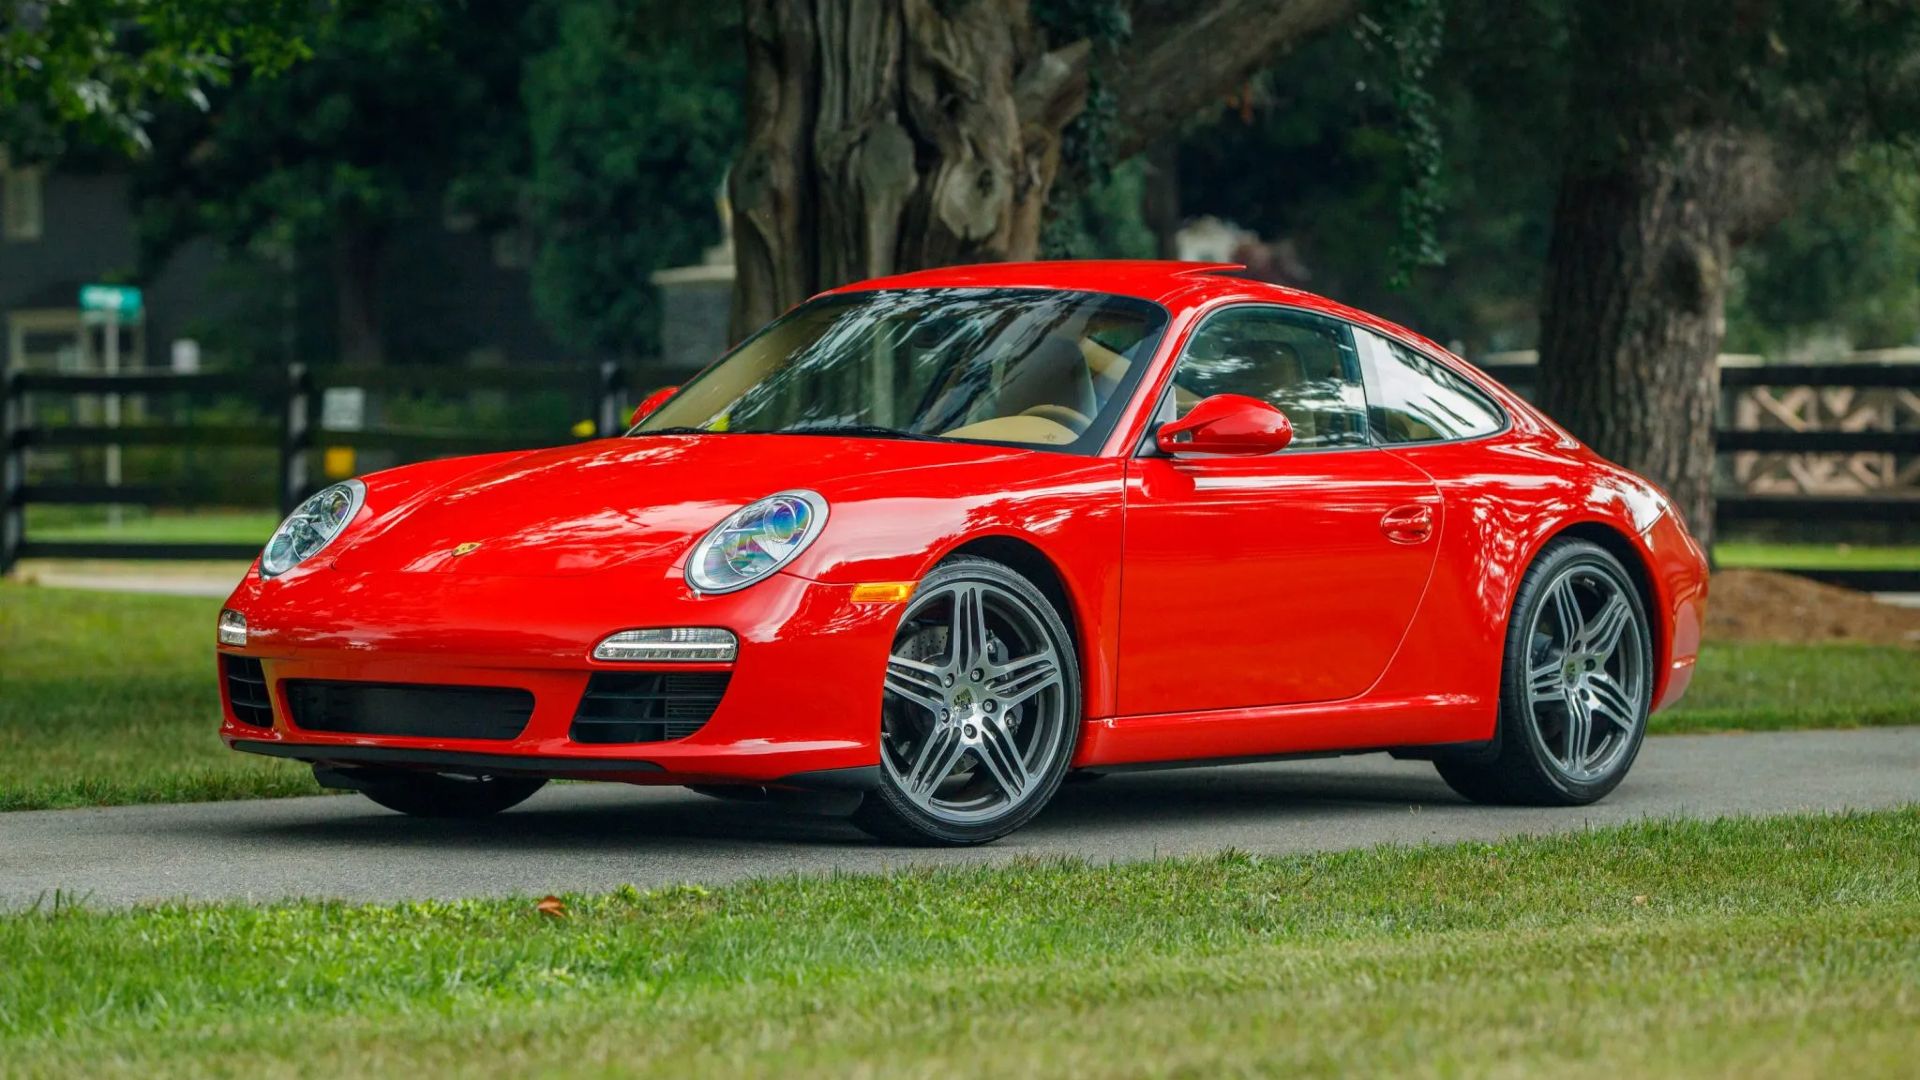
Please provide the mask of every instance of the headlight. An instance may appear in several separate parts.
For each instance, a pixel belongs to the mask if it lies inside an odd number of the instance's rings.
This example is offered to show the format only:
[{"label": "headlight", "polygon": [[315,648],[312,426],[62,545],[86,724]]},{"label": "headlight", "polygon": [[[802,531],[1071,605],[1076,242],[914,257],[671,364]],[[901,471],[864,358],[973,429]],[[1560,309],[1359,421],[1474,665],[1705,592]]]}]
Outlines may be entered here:
[{"label": "headlight", "polygon": [[365,487],[359,480],[349,480],[325,488],[301,504],[276,530],[266,545],[261,558],[261,573],[264,578],[278,576],[317,553],[347,527],[364,503]]},{"label": "headlight", "polygon": [[739,590],[767,576],[799,555],[819,534],[827,520],[828,504],[815,491],[795,490],[778,493],[746,506],[719,523],[695,545],[686,565],[686,581],[700,593],[724,593]]}]

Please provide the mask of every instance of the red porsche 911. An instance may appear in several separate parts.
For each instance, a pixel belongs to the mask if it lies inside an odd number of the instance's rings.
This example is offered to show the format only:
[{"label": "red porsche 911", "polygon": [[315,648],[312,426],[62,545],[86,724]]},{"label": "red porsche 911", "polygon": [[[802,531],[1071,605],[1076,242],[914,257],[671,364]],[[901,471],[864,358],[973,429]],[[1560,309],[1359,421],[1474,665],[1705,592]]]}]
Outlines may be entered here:
[{"label": "red porsche 911", "polygon": [[572,446],[417,463],[325,488],[288,517],[227,603],[217,626],[226,741],[235,749],[311,762],[319,779],[411,815],[472,816],[512,807],[553,777],[687,785],[715,794],[840,790],[862,828],[891,841],[966,845],[1001,837],[1039,813],[1069,773],[1375,751],[1432,762],[1453,790],[1476,802],[1577,806],[1621,783],[1640,749],[1649,713],[1681,697],[1696,661],[1707,585],[1703,555],[1658,489],[1596,455],[1485,375],[1419,335],[1316,296],[1238,278],[1219,265],[1092,262],[959,267],[855,284],[803,303],[677,389],[650,398],[625,436]]}]

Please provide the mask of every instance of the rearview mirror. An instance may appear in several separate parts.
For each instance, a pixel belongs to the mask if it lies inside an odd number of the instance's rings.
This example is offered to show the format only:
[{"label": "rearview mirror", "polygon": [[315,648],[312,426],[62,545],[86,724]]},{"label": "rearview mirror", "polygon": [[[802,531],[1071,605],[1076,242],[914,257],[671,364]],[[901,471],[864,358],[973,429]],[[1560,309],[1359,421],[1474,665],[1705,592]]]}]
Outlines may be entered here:
[{"label": "rearview mirror", "polygon": [[1170,455],[1207,454],[1257,455],[1278,452],[1290,444],[1294,433],[1291,424],[1282,411],[1268,403],[1243,395],[1221,394],[1202,399],[1183,418],[1161,425],[1155,441],[1162,451]]},{"label": "rearview mirror", "polygon": [[668,386],[656,390],[643,399],[634,409],[630,415],[629,426],[635,425],[656,410],[678,391],[678,386]]}]

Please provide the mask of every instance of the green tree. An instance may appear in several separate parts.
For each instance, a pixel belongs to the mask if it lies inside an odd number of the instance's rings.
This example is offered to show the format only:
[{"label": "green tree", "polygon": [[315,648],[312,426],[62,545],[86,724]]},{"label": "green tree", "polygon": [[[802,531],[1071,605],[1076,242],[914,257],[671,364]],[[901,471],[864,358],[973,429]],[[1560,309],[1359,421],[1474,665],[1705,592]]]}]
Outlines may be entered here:
[{"label": "green tree", "polygon": [[1619,0],[1606,4],[1572,4],[1567,59],[1573,66],[1548,262],[1541,336],[1540,398],[1547,410],[1600,453],[1646,474],[1667,488],[1701,540],[1711,542],[1716,368],[1735,253],[1786,216],[1866,139],[1910,140],[1920,129],[1915,86],[1920,57],[1920,7],[1907,0],[1832,0],[1817,4],[1772,0]]},{"label": "green tree", "polygon": [[147,145],[146,126],[155,110],[182,101],[204,105],[209,89],[225,84],[236,66],[264,75],[279,71],[308,54],[302,37],[332,5],[311,0],[64,0],[52,4],[35,0],[0,0],[0,140],[48,157],[62,149],[70,138],[139,151]]},{"label": "green tree", "polygon": [[647,280],[653,270],[694,261],[721,236],[718,199],[728,162],[741,136],[739,101],[741,70],[738,11],[725,4],[639,3],[634,0],[579,0],[558,5],[554,44],[528,65],[525,92],[534,151],[528,204],[541,238],[534,274],[535,302],[557,336],[574,344],[630,356],[649,352],[658,340],[655,292]]},{"label": "green tree", "polygon": [[[1349,28],[1317,38],[1268,68],[1236,99],[1209,110],[1185,131],[1177,147],[1180,213],[1218,215],[1291,247],[1307,277],[1291,282],[1404,322],[1442,340],[1461,341],[1470,352],[1529,347],[1533,338],[1555,170],[1536,148],[1560,135],[1553,86],[1559,64],[1541,59],[1553,46],[1558,23],[1531,5],[1464,3],[1449,8],[1441,53],[1426,73],[1402,70],[1403,57],[1386,39],[1383,5],[1369,5]],[[1427,222],[1409,217],[1405,199],[1421,168],[1409,138],[1429,128],[1440,158]],[[1421,83],[1428,123],[1409,125],[1403,81]],[[1536,94],[1514,94],[1514,86],[1534,86]]]},{"label": "green tree", "polygon": [[312,58],[274,77],[245,71],[201,109],[175,109],[152,124],[153,148],[136,173],[136,195],[148,257],[157,258],[191,236],[208,235],[233,248],[328,268],[337,356],[347,362],[380,363],[388,353],[382,298],[388,247],[401,225],[452,211],[471,213],[483,228],[510,220],[527,153],[519,86],[522,55],[536,29],[522,4],[500,0],[471,0],[459,6],[343,1],[335,15],[307,29]]},{"label": "green tree", "polygon": [[1737,260],[1728,303],[1727,349],[1783,355],[1826,340],[1840,348],[1876,348],[1910,344],[1920,332],[1920,178],[1910,157],[1875,149],[1854,156],[1826,183],[1812,190],[1790,217],[1742,250]]}]

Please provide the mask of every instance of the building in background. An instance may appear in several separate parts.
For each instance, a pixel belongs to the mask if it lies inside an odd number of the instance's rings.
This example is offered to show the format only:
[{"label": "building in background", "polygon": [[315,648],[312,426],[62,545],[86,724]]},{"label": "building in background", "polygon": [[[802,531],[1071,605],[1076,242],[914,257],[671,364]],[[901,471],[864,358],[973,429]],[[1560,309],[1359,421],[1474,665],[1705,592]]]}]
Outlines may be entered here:
[{"label": "building in background", "polygon": [[[236,366],[294,359],[322,365],[333,360],[325,276],[226,251],[205,238],[188,242],[157,267],[143,271],[128,176],[123,171],[15,163],[0,155],[0,319],[7,367],[43,370],[98,371],[103,350],[100,327],[89,328],[77,302],[81,285],[104,282],[138,285],[145,293],[142,313],[124,324],[120,349],[123,367],[164,367],[177,357],[200,356],[208,366]],[[487,234],[456,218],[415,222],[389,245],[380,299],[394,338],[389,354],[393,363],[431,362],[500,365],[585,363],[589,358],[554,341],[535,317],[527,284],[531,244],[519,229]]]}]

